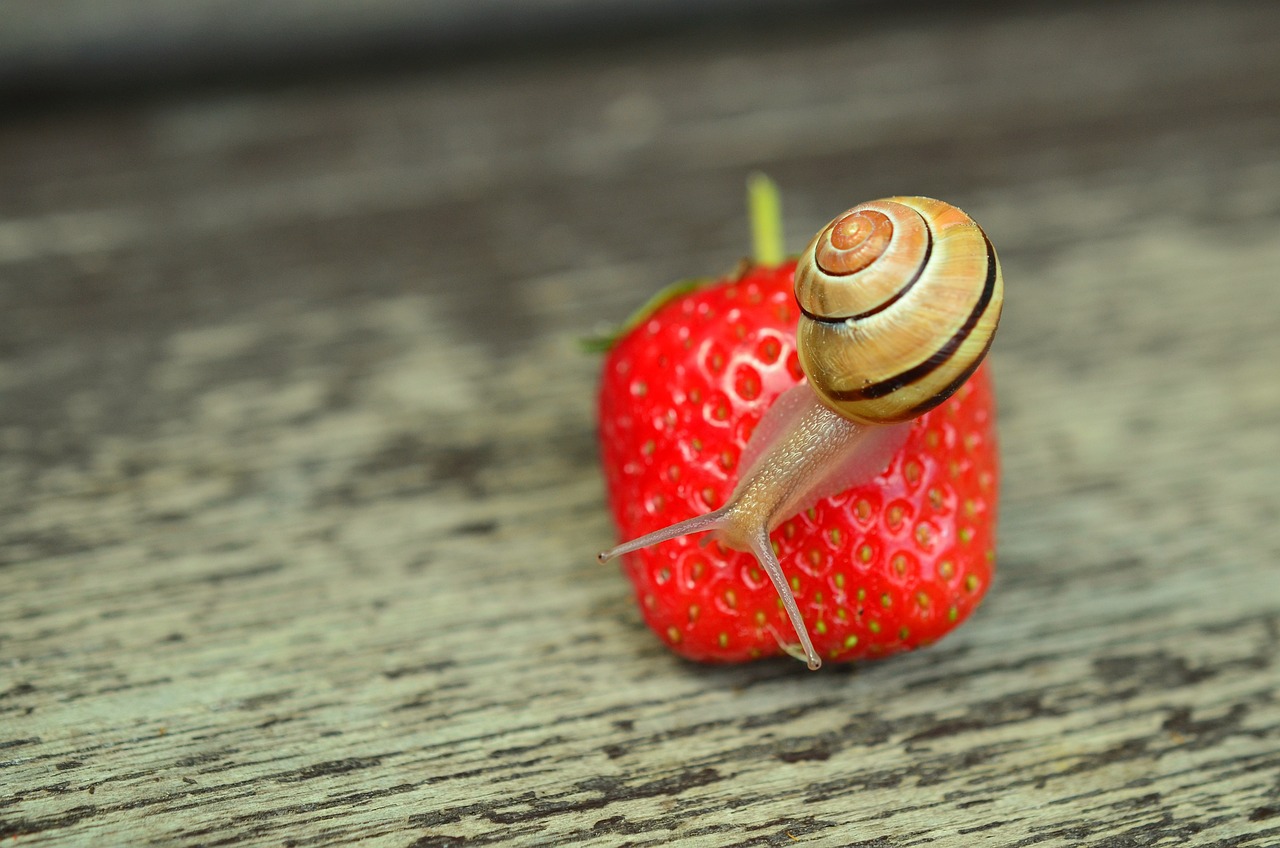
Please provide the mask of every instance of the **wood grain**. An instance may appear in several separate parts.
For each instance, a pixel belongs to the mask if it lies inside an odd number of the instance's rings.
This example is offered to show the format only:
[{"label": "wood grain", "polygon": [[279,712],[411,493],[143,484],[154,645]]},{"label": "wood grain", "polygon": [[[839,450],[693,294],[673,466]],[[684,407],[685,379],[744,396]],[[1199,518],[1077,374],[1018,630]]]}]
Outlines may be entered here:
[{"label": "wood grain", "polygon": [[[753,37],[670,39],[619,49],[459,67],[418,77],[200,96],[45,115],[0,127],[0,833],[6,845],[461,845],[1254,846],[1280,845],[1280,459],[1280,287],[1280,20],[1273,4],[1173,2],[897,20],[874,26],[825,19]],[[935,193],[971,211],[999,247],[1008,285],[1004,327],[993,354],[1000,393],[1004,478],[998,584],[974,620],[936,647],[903,658],[810,674],[792,661],[710,669],[676,661],[641,625],[623,578],[591,556],[610,539],[591,422],[595,365],[571,340],[623,315],[667,280],[730,268],[748,244],[740,206],[744,174],[759,167],[783,184],[792,246],[849,203],[890,193]]]}]

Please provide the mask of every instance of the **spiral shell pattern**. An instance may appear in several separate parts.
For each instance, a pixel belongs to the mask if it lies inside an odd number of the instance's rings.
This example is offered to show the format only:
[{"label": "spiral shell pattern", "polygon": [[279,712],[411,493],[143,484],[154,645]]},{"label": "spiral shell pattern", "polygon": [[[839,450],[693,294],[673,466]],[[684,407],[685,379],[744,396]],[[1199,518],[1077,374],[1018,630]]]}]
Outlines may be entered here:
[{"label": "spiral shell pattern", "polygon": [[798,329],[799,359],[812,387],[825,403],[850,420],[873,424],[910,420],[943,402],[966,381],[986,355],[1001,314],[1004,283],[995,251],[982,229],[962,211],[941,201],[920,197],[896,197],[861,204],[845,212],[820,232],[800,256],[795,276],[795,293],[803,314]]}]

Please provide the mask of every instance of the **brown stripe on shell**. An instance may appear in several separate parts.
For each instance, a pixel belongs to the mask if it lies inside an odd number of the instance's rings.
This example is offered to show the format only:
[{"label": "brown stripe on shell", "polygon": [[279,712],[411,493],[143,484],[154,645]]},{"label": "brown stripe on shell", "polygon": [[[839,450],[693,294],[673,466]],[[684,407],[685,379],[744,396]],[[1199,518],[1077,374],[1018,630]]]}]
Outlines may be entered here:
[{"label": "brown stripe on shell", "polygon": [[811,320],[821,323],[838,324],[860,321],[878,314],[896,303],[911,290],[924,274],[932,255],[934,244],[934,232],[927,219],[916,210],[910,210],[919,217],[924,226],[927,237],[923,258],[913,275],[906,283],[902,285],[892,297],[856,315],[834,318],[814,314],[800,305],[801,312]]},{"label": "brown stripe on shell", "polygon": [[[874,209],[860,209],[856,207],[828,225],[814,249],[814,261],[822,272],[834,276],[847,276],[856,274],[878,260],[892,241],[895,228],[892,219],[884,213]],[[846,223],[853,220],[857,223],[856,228],[850,228]]]},{"label": "brown stripe on shell", "polygon": [[[794,290],[800,309],[822,321],[841,321],[879,311],[902,295],[904,283],[920,274],[926,247],[931,237],[925,214],[907,198],[887,198],[862,204],[845,212],[816,235],[803,253],[796,270]],[[874,227],[869,238],[846,252],[837,247],[859,234],[853,226],[838,234],[835,226],[855,218],[859,221],[882,219],[889,223],[881,227]],[[854,260],[868,258],[860,248],[867,246],[872,241],[874,261],[866,264]],[[874,237],[891,229],[887,243]],[[846,240],[832,242],[836,235],[845,235]]]},{"label": "brown stripe on shell", "polygon": [[904,414],[904,418],[911,418],[920,416],[941,404],[951,397],[973,375],[984,360],[994,340],[994,332],[988,338],[982,350],[971,362],[948,386],[938,391],[931,397],[913,407]]},{"label": "brown stripe on shell", "polygon": [[[998,272],[998,266],[993,246],[986,234],[979,229],[985,242],[987,255],[987,272],[983,290],[977,302],[964,323],[940,348],[920,363],[892,377],[858,389],[832,390],[825,392],[826,397],[831,401],[848,402],[882,398],[924,378],[948,362],[985,314],[993,296]],[[944,392],[941,398],[931,398],[913,409],[925,411],[943,400],[963,384],[982,361],[991,343],[989,338],[981,353]]]}]

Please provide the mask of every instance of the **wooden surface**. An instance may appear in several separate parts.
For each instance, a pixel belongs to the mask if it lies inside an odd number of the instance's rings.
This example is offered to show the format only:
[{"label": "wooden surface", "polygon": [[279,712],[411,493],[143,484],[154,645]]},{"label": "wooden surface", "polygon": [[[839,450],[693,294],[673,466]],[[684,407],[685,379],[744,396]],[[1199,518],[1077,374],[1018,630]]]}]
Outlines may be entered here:
[{"label": "wooden surface", "polygon": [[[1280,334],[1280,6],[1185,2],[846,22],[811,20],[767,33],[682,37],[348,84],[192,96],[30,115],[0,126],[0,830],[4,845],[460,845],[1257,846],[1280,846]],[[740,193],[749,170],[767,169],[784,189],[791,247],[852,202],[892,193],[930,193],[959,203],[983,223],[1003,255],[1009,298],[995,353],[1004,462],[998,581],[978,615],[942,644],[911,656],[811,674],[795,661],[710,669],[675,660],[642,625],[619,571],[592,558],[610,539],[591,421],[596,366],[571,340],[623,315],[671,278],[730,269],[747,246]]]}]

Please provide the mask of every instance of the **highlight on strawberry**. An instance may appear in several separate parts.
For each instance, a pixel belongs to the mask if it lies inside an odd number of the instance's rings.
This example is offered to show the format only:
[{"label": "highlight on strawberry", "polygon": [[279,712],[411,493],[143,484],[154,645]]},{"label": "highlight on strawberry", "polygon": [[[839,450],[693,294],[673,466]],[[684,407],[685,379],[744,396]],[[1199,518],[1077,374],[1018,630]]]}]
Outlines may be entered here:
[{"label": "highlight on strawberry", "polygon": [[795,260],[784,261],[776,188],[755,176],[749,192],[757,259],[728,278],[666,291],[625,326],[606,353],[599,399],[599,433],[609,501],[623,543],[598,555],[602,562],[621,556],[646,622],[675,652],[697,661],[737,662],[790,652],[809,665],[882,656],[931,644],[963,621],[979,603],[993,575],[998,476],[993,393],[984,360],[999,321],[1004,284],[995,251],[982,229],[955,206],[924,197],[895,197],[859,204],[830,221]]}]

